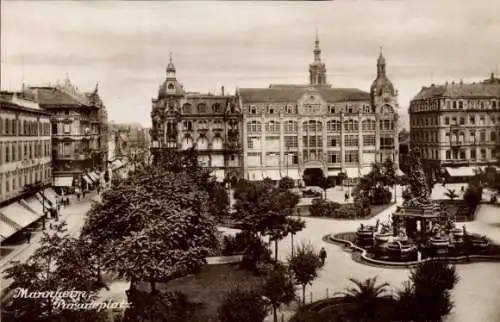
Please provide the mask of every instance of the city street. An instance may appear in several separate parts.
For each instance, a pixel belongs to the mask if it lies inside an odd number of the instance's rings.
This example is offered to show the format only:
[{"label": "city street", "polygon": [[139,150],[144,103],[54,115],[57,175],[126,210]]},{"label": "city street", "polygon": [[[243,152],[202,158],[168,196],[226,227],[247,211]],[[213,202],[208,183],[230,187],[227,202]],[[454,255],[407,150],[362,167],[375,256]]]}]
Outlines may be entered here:
[{"label": "city street", "polygon": [[[78,237],[80,230],[84,223],[86,212],[89,210],[92,200],[96,200],[97,196],[95,192],[93,192],[85,196],[85,199],[77,200],[76,196],[72,195],[71,204],[67,208],[62,207],[61,210],[60,220],[64,220],[67,224],[68,233],[73,236]],[[41,228],[38,230],[33,232],[33,236],[30,243],[25,243],[17,245],[16,249],[4,257],[0,261],[0,268],[2,272],[2,278],[1,287],[2,295],[5,288],[9,287],[11,280],[4,278],[3,271],[12,266],[13,263],[18,262],[25,262],[40,245],[40,240],[43,236]],[[46,227],[48,230],[50,221],[46,221]]]}]

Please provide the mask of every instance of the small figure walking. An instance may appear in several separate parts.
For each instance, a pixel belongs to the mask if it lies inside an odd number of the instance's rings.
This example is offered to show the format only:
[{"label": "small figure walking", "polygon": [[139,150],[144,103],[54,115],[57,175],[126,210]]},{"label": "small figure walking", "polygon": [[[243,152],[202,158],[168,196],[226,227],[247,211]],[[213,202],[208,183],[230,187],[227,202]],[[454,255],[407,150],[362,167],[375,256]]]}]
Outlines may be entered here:
[{"label": "small figure walking", "polygon": [[319,252],[319,256],[321,261],[321,265],[323,266],[327,257],[327,255],[326,251],[323,246]]},{"label": "small figure walking", "polygon": [[31,240],[31,231],[28,230],[26,233],[26,235],[27,243],[29,244]]},{"label": "small figure walking", "polygon": [[346,203],[349,199],[349,194],[347,191],[345,194],[345,201]]},{"label": "small figure walking", "polygon": [[80,199],[80,192],[79,189],[76,193],[77,197],[78,202]]}]

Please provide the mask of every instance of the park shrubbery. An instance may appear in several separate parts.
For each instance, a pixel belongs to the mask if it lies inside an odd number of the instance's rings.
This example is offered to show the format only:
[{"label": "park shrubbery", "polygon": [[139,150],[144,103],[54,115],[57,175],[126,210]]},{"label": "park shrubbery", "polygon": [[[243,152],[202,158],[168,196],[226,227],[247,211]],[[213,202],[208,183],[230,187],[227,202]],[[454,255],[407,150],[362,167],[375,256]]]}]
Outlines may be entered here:
[{"label": "park shrubbery", "polygon": [[367,216],[371,214],[371,209],[369,205],[361,209],[357,204],[340,204],[336,202],[331,201],[318,198],[312,199],[312,203],[309,207],[309,211],[311,216],[316,217],[325,217],[343,219],[354,219]]},{"label": "park shrubbery", "polygon": [[224,256],[229,256],[237,254],[240,254],[244,252],[248,245],[247,240],[243,232],[239,232],[233,236],[231,235],[227,235],[223,237],[222,254]]},{"label": "park shrubbery", "polygon": [[321,192],[312,190],[313,189],[305,189],[303,190],[302,191],[302,196],[306,198],[318,198],[322,196]]},{"label": "park shrubbery", "polygon": [[388,188],[384,187],[377,187],[374,191],[373,195],[371,198],[370,203],[374,205],[378,205],[387,204],[391,202],[392,198],[392,194]]}]

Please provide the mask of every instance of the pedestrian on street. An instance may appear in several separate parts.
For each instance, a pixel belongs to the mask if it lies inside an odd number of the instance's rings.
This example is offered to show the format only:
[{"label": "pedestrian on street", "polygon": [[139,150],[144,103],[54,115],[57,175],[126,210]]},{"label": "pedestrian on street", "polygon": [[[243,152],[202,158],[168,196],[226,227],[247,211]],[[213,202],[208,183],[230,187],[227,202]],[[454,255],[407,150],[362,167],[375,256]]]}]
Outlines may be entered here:
[{"label": "pedestrian on street", "polygon": [[345,201],[346,203],[349,199],[349,195],[347,191],[345,194]]},{"label": "pedestrian on street", "polygon": [[327,255],[326,251],[324,247],[322,247],[319,253],[319,256],[321,261],[321,265],[323,266],[327,257]]},{"label": "pedestrian on street", "polygon": [[78,191],[76,192],[77,198],[78,202],[80,199],[80,191]]},{"label": "pedestrian on street", "polygon": [[29,244],[31,240],[31,232],[29,229],[26,233],[27,243]]},{"label": "pedestrian on street", "polygon": [[82,193],[82,198],[85,198],[85,190],[83,190]]}]

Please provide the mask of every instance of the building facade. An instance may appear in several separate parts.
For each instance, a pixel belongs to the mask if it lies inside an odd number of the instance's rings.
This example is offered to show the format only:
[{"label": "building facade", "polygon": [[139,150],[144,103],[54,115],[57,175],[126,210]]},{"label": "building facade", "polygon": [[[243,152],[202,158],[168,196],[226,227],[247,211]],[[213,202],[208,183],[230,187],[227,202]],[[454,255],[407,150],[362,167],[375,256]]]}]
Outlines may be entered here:
[{"label": "building facade", "polygon": [[319,168],[325,176],[337,176],[341,173],[347,174],[348,182],[354,183],[358,177],[370,172],[372,163],[391,158],[398,164],[398,138],[397,131],[398,113],[397,92],[387,76],[385,59],[381,53],[377,62],[377,76],[372,85],[369,93],[358,89],[350,88],[335,88],[327,83],[325,64],[321,61],[319,40],[315,39],[314,60],[309,67],[309,85],[271,85],[267,88],[241,88],[236,91],[243,114],[243,152],[244,158],[243,173],[245,178],[251,180],[261,180],[267,177],[273,180],[278,180],[286,175],[297,180],[302,179],[305,168]]},{"label": "building facade", "polygon": [[241,113],[236,96],[225,94],[223,86],[220,95],[194,93],[186,92],[176,78],[176,69],[171,59],[166,71],[166,79],[160,87],[157,98],[152,100],[152,110],[151,114],[153,126],[151,130],[151,144],[153,154],[165,149],[171,149],[180,151],[195,147],[201,164],[212,169],[214,174],[219,181],[241,177],[242,154],[241,139]]},{"label": "building facade", "polygon": [[410,119],[410,139],[412,148],[419,148],[424,166],[429,173],[436,177],[444,170],[452,177],[468,177],[474,175],[475,169],[497,164],[498,158],[498,145],[500,141],[500,132],[498,126],[500,122],[500,80],[492,74],[490,78],[482,82],[465,84],[463,82],[440,85],[433,84],[428,87],[423,87],[410,103],[409,111]]},{"label": "building facade", "polygon": [[106,110],[99,96],[97,85],[93,92],[87,93],[80,92],[67,78],[64,83],[55,86],[37,87],[29,87],[40,106],[51,114],[52,149],[53,171],[53,186],[58,187],[64,187],[68,188],[85,186],[85,184],[94,183],[100,175],[98,172],[106,169],[107,159],[107,115]]},{"label": "building facade", "polygon": [[41,184],[41,186],[51,185],[52,172],[51,167],[51,137],[50,114],[42,110],[34,100],[22,93],[0,92],[0,99],[0,203],[7,202],[23,193],[27,185]]}]

